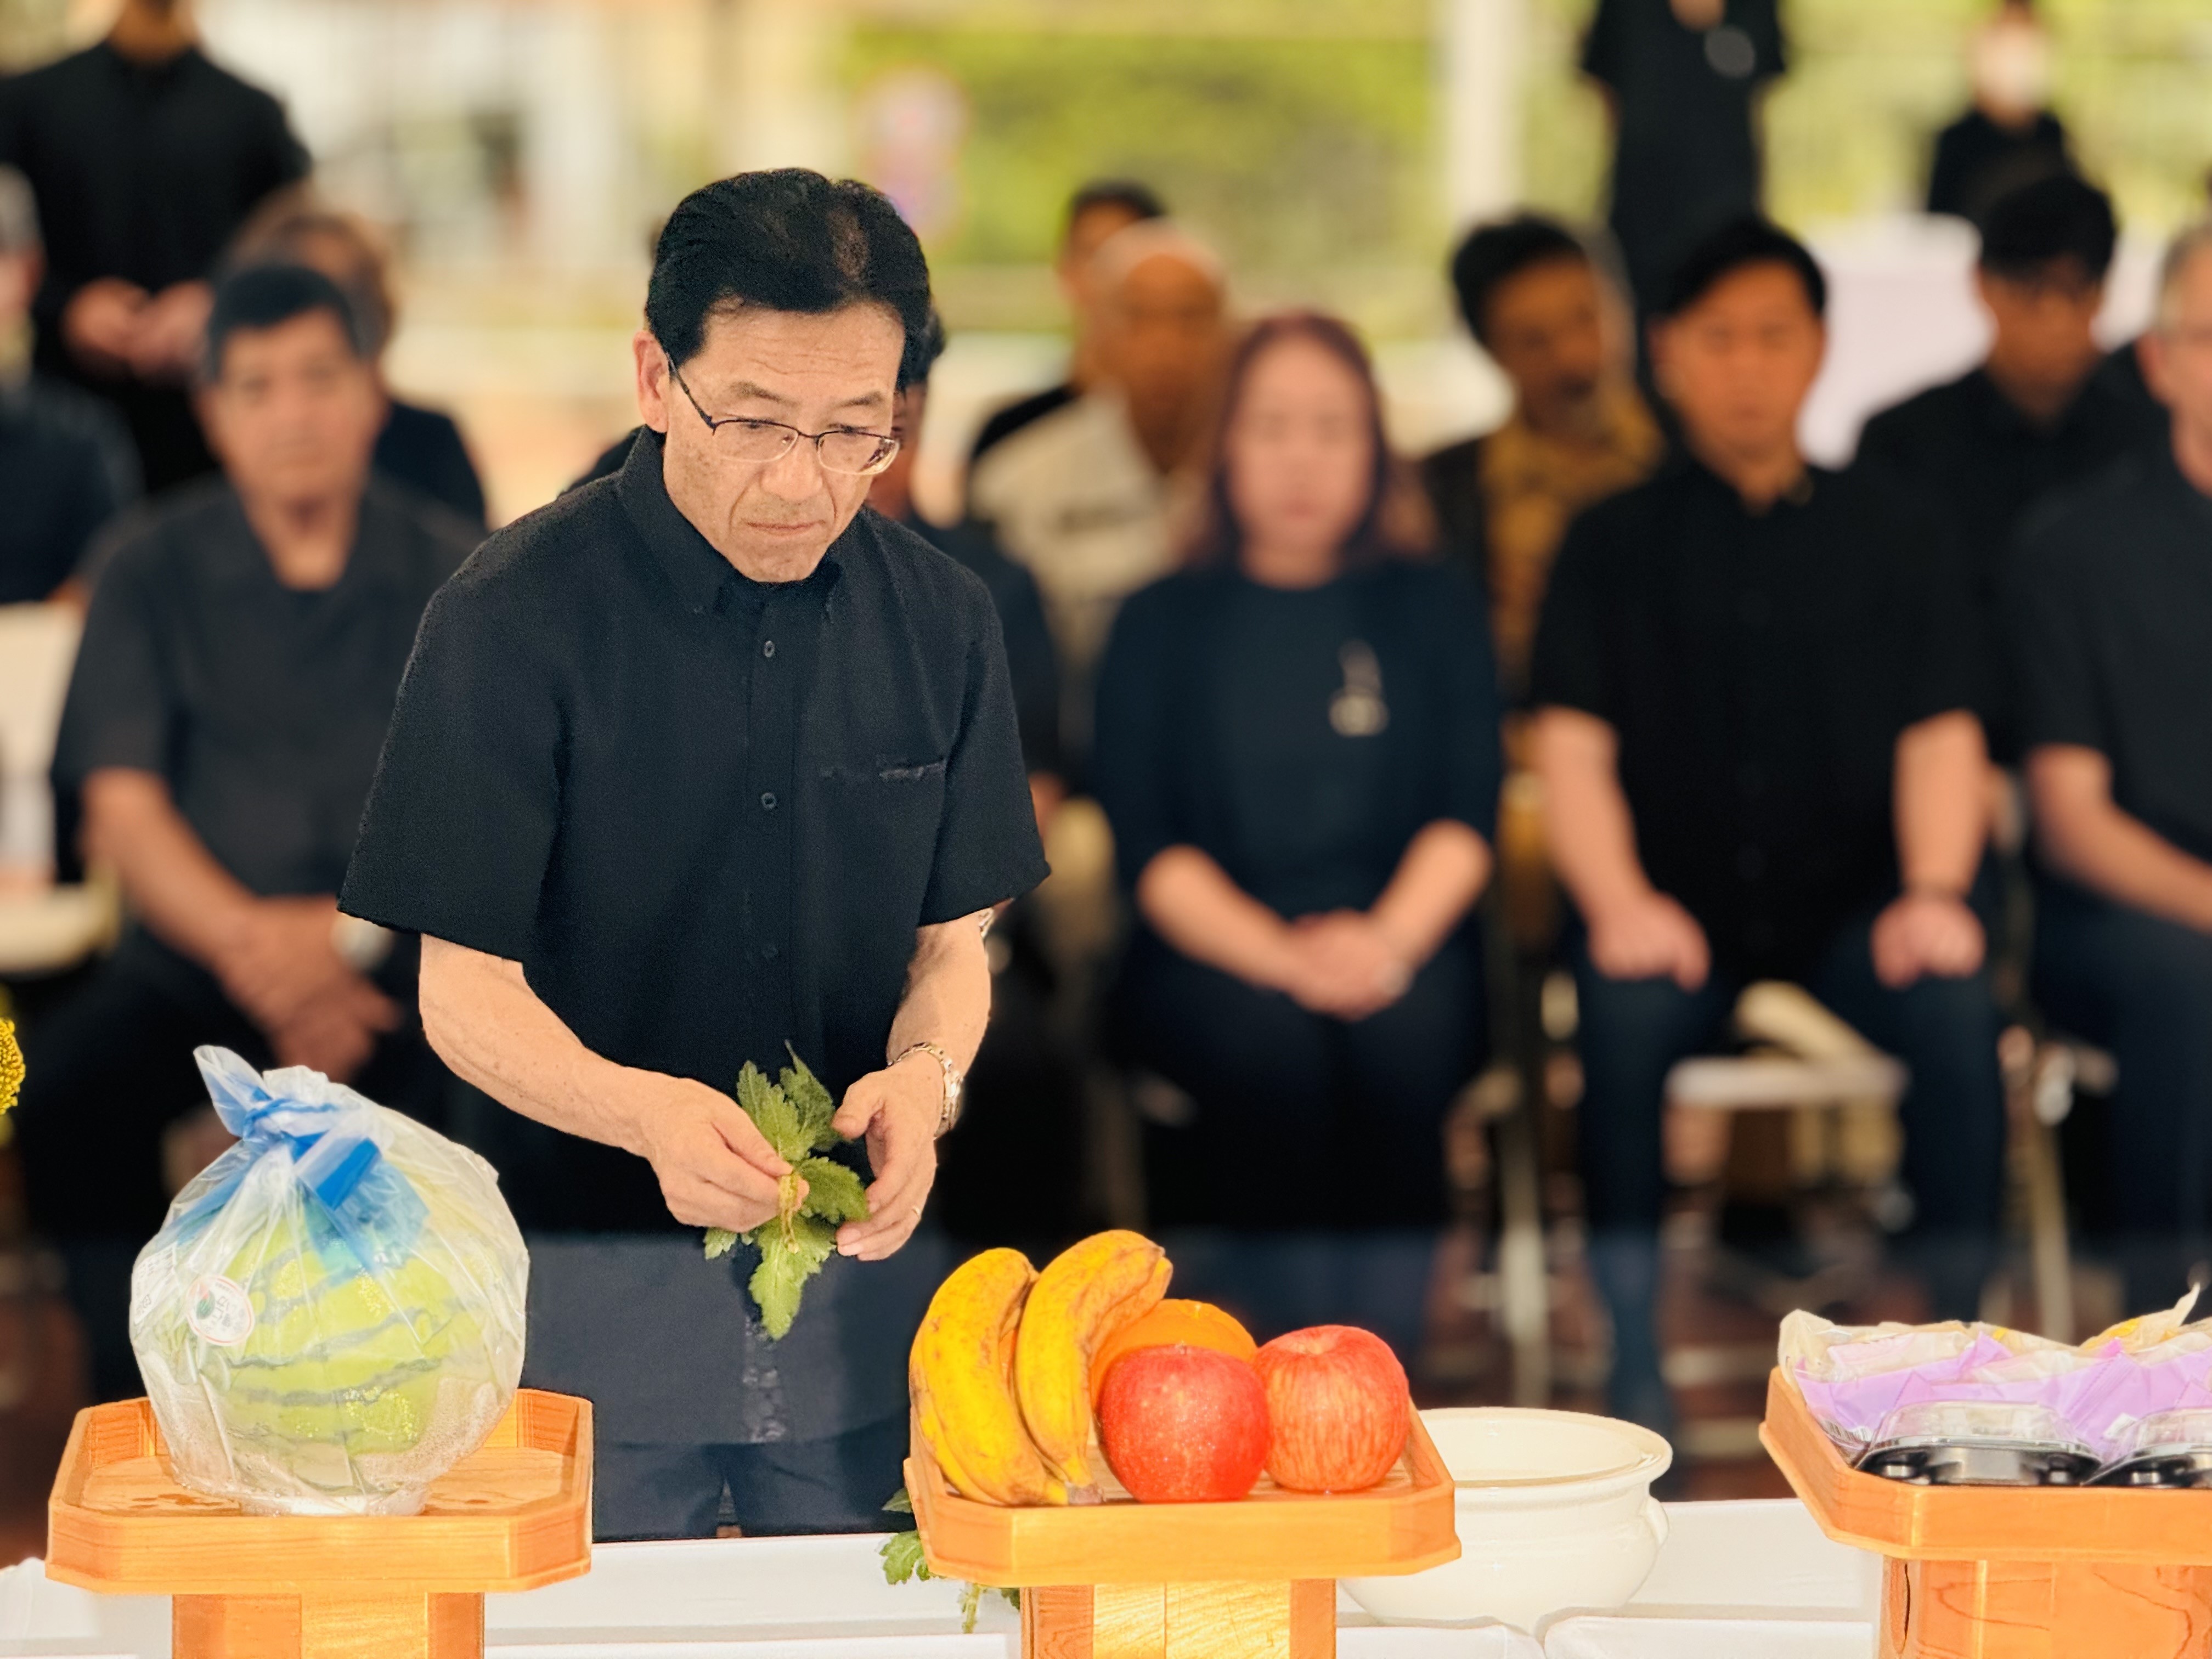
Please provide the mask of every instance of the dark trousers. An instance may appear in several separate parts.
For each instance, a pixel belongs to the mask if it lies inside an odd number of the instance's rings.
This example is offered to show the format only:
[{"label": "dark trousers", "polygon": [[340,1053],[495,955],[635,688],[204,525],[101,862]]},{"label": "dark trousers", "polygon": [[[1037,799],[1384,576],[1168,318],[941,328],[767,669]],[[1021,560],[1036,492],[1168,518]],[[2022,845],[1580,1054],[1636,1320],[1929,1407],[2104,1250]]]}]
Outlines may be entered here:
[{"label": "dark trousers", "polygon": [[1470,942],[1455,937],[1425,966],[1401,1000],[1366,1019],[1351,1023],[1307,1012],[1283,994],[1258,988],[1146,938],[1133,950],[1119,992],[1120,1025],[1131,1058],[1176,1084],[1194,1103],[1192,1122],[1151,1136],[1146,1161],[1152,1221],[1164,1225],[1222,1224],[1239,1227],[1436,1225],[1446,1214],[1441,1126],[1455,1094],[1478,1070],[1483,1054],[1484,1011],[1480,959]]},{"label": "dark trousers", "polygon": [[[230,1047],[258,1068],[272,1063],[266,1039],[245,1015],[228,1003],[212,978],[138,941],[129,941],[76,992],[22,1033],[27,1073],[16,1124],[31,1223],[60,1250],[68,1273],[68,1297],[86,1331],[95,1399],[124,1399],[143,1392],[126,1334],[130,1272],[137,1253],[160,1227],[169,1203],[160,1164],[162,1134],[171,1123],[207,1101],[191,1054],[202,1043]],[[373,1100],[435,1121],[446,1074],[411,1024],[383,1041],[354,1086]]]},{"label": "dark trousers", "polygon": [[882,1507],[902,1486],[902,1462],[908,1449],[908,1423],[902,1417],[824,1439],[756,1444],[697,1445],[599,1443],[594,1462],[593,1529],[596,1542],[714,1536],[726,1485],[738,1526],[748,1536],[883,1531],[907,1524],[886,1516]]},{"label": "dark trousers", "polygon": [[[1802,980],[1807,990],[1879,1048],[1902,1060],[1911,1076],[1900,1110],[1905,1137],[1903,1176],[1915,1200],[1916,1224],[1908,1251],[1927,1281],[1937,1316],[1971,1318],[2000,1215],[2005,1139],[2004,1097],[1996,1051],[2000,1022],[1985,973],[1963,978],[1925,977],[1900,990],[1882,986],[1873,971],[1869,916],[1842,927]],[[1676,1061],[1711,1048],[1723,1036],[1744,981],[1717,971],[1697,991],[1684,991],[1670,979],[1620,981],[1599,974],[1583,944],[1575,953],[1584,1089],[1578,1111],[1578,1151],[1591,1243],[1591,1267],[1616,1325],[1615,1407],[1652,1416],[1659,1370],[1651,1304],[1656,1284],[1656,1237],[1665,1191],[1661,1129],[1664,1078]]]},{"label": "dark trousers", "polygon": [[2106,1126],[2109,1204],[2131,1313],[2168,1305],[2185,1289],[2187,1267],[2212,1243],[2212,936],[2103,899],[2069,884],[2045,880],[2039,886],[2033,984],[2038,1001],[2057,1027],[2112,1052],[2118,1079]]}]

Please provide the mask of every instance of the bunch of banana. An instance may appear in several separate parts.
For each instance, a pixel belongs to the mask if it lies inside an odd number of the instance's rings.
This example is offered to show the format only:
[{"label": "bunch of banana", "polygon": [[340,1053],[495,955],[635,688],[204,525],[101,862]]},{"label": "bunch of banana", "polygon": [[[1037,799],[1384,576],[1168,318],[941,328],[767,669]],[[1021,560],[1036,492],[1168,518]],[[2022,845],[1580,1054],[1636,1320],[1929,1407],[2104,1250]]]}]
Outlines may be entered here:
[{"label": "bunch of banana", "polygon": [[919,1431],[952,1485],[965,1496],[1003,1506],[1066,1504],[1067,1488],[1048,1468],[1025,1431],[1012,1389],[1019,1321],[1038,1273],[1024,1255],[1010,1248],[981,1252],[954,1271],[936,1290],[910,1352],[909,1388]]},{"label": "bunch of banana", "polygon": [[1039,1273],[1019,1251],[989,1249],[959,1267],[937,1290],[910,1352],[909,1385],[919,1431],[951,1483],[966,1497],[1005,1506],[1096,1502],[1091,1455],[1096,1437],[1088,1372],[1097,1346],[1160,1302],[1172,1270],[1159,1246],[1131,1231],[1097,1234],[1070,1248]]},{"label": "bunch of banana", "polygon": [[1089,1382],[1090,1365],[1097,1346],[1152,1309],[1164,1297],[1172,1268],[1159,1245],[1130,1231],[1109,1231],[1080,1241],[1050,1262],[1030,1292],[1015,1355],[1015,1388],[1024,1422],[1037,1450],[1072,1490],[1095,1488],[1091,1462],[1096,1426]]}]

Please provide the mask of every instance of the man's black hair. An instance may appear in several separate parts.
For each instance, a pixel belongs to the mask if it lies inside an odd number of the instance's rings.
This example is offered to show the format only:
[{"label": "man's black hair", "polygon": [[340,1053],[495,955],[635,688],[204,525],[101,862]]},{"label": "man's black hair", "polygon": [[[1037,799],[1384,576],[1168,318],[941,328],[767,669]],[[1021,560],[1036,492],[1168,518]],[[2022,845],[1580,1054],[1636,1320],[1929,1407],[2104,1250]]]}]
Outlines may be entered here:
[{"label": "man's black hair", "polygon": [[340,287],[319,271],[294,264],[275,263],[243,267],[221,277],[215,287],[204,337],[202,372],[210,381],[221,377],[224,349],[231,336],[240,330],[265,330],[318,311],[328,312],[338,323],[348,346],[356,357],[367,358],[369,349],[362,320]]},{"label": "man's black hair", "polygon": [[832,180],[810,169],[790,168],[742,173],[702,186],[679,202],[658,239],[645,309],[647,325],[678,368],[699,352],[710,317],[718,312],[750,307],[816,315],[859,304],[881,304],[896,315],[906,337],[897,381],[902,389],[927,372],[924,357],[931,314],[929,274],[921,244],[887,198],[859,180]]},{"label": "man's black hair", "polygon": [[1112,207],[1126,212],[1134,222],[1157,220],[1169,216],[1164,201],[1151,186],[1130,179],[1100,179],[1084,183],[1071,196],[1064,219],[1063,238],[1085,214],[1101,207]]},{"label": "man's black hair", "polygon": [[2110,270],[2118,234],[2112,204],[2106,194],[2073,173],[2057,173],[2021,185],[1999,197],[1982,217],[1979,262],[1982,270],[2000,276],[2027,279],[2061,260],[2073,259],[2090,282],[2100,282]]},{"label": "man's black hair", "polygon": [[1693,306],[1723,279],[1747,267],[1763,264],[1783,264],[1799,278],[1815,317],[1826,315],[1826,283],[1819,264],[1802,242],[1765,218],[1750,214],[1721,227],[1694,246],[1675,268],[1663,290],[1656,313],[1662,317],[1674,319]]},{"label": "man's black hair", "polygon": [[1570,229],[1553,219],[1534,213],[1522,213],[1504,220],[1478,226],[1462,241],[1450,260],[1449,274],[1462,316],[1477,340],[1487,344],[1486,310],[1497,289],[1518,274],[1540,264],[1569,260],[1589,264],[1589,250]]}]

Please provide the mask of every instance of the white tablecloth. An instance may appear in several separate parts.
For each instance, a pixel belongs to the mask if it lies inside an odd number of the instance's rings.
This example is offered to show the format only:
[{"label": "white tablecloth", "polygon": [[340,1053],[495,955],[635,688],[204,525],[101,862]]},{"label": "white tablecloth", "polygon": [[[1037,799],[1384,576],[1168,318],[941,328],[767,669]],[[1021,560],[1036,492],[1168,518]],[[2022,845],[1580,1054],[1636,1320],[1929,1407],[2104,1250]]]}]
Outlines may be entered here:
[{"label": "white tablecloth", "polygon": [[[887,1586],[878,1567],[879,1536],[629,1544],[599,1547],[587,1577],[529,1593],[488,1597],[487,1643],[495,1659],[1018,1659],[1018,1618],[1000,1597],[987,1595],[975,1634],[960,1634],[957,1586],[939,1583]],[[1794,1500],[1669,1505],[1670,1534],[1653,1573],[1629,1607],[1611,1614],[1558,1617],[1536,1639],[1497,1626],[1444,1630],[1380,1627],[1340,1596],[1339,1650],[1341,1659],[1863,1659],[1873,1654],[1879,1559],[1828,1542]],[[35,1560],[0,1573],[0,1659],[168,1659],[167,1598],[104,1598],[49,1582]]]}]

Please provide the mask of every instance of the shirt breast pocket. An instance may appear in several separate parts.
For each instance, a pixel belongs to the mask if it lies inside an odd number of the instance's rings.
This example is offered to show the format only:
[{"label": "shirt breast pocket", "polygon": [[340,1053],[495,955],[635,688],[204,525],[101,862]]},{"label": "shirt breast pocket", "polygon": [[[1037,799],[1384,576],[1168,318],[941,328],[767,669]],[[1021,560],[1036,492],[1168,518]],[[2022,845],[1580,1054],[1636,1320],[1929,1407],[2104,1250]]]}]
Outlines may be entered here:
[{"label": "shirt breast pocket", "polygon": [[868,764],[843,767],[835,772],[830,802],[829,845],[846,850],[843,879],[864,885],[872,900],[918,911],[929,883],[945,806],[947,760],[891,757],[875,757]]}]

